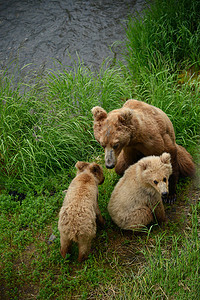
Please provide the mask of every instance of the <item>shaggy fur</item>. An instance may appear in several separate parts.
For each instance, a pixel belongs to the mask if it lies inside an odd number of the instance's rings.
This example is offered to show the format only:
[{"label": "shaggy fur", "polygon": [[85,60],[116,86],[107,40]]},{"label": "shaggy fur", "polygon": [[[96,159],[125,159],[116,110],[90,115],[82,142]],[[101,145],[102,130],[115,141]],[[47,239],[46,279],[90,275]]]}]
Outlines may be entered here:
[{"label": "shaggy fur", "polygon": [[96,139],[102,146],[105,150],[105,163],[107,168],[115,168],[115,170],[119,175],[123,175],[124,172],[128,167],[136,162],[143,157],[151,155],[160,155],[164,152],[167,152],[171,154],[171,160],[173,171],[169,181],[169,193],[168,202],[174,202],[176,195],[176,185],[179,175],[188,176],[192,176],[196,170],[190,154],[182,147],[176,144],[173,125],[167,115],[160,109],[143,102],[135,100],[128,100],[122,108],[114,110],[107,114],[105,110],[99,106],[93,107],[92,111],[94,119],[94,135]]},{"label": "shaggy fur", "polygon": [[119,180],[112,193],[108,206],[108,210],[111,217],[116,224],[123,229],[130,230],[138,229],[149,224],[154,221],[154,216],[159,223],[165,221],[165,212],[161,196],[165,196],[168,192],[168,179],[172,172],[169,153],[164,153],[160,156],[151,156],[143,158],[135,164],[129,167],[125,172],[123,177]]},{"label": "shaggy fur", "polygon": [[70,248],[73,241],[78,243],[79,251],[78,261],[80,262],[87,258],[90,251],[92,239],[96,236],[96,217],[101,224],[104,224],[104,220],[99,209],[97,200],[98,198],[98,184],[102,184],[104,180],[103,170],[101,166],[95,163],[79,162],[76,163],[77,175],[72,181],[66,193],[63,204],[59,214],[58,228],[60,232],[61,254],[64,258],[70,251]]}]

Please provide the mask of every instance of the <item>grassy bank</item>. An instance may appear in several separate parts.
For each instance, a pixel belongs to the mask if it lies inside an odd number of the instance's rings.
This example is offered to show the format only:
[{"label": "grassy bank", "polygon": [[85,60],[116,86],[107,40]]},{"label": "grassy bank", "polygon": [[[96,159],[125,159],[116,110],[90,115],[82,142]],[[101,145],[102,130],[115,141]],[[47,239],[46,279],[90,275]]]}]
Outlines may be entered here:
[{"label": "grassy bank", "polygon": [[34,85],[26,85],[21,82],[16,85],[6,71],[1,71],[0,82],[0,131],[1,135],[0,150],[0,235],[1,273],[0,298],[5,299],[172,299],[197,299],[200,292],[198,283],[199,261],[199,180],[192,181],[186,180],[180,182],[178,188],[178,200],[174,206],[165,206],[169,222],[165,227],[153,226],[144,234],[134,235],[130,232],[123,232],[113,224],[107,211],[107,203],[118,177],[113,170],[107,170],[104,166],[105,183],[100,187],[99,205],[106,222],[105,229],[99,228],[88,260],[80,265],[77,261],[77,248],[74,244],[72,255],[63,260],[59,252],[58,213],[63,201],[63,192],[75,175],[74,163],[79,160],[91,161],[95,160],[103,165],[103,151],[94,139],[93,133],[91,108],[97,104],[109,111],[122,105],[126,99],[137,98],[161,108],[170,117],[175,129],[177,142],[185,147],[193,156],[198,168],[199,162],[200,95],[199,70],[200,21],[198,16],[200,1],[182,1],[156,1],[153,7],[140,18],[128,21],[124,51],[125,63],[117,62],[115,67],[109,67],[109,63],[105,64],[97,74],[92,72],[81,63],[74,65],[74,69],[65,67],[61,71],[53,70]]}]

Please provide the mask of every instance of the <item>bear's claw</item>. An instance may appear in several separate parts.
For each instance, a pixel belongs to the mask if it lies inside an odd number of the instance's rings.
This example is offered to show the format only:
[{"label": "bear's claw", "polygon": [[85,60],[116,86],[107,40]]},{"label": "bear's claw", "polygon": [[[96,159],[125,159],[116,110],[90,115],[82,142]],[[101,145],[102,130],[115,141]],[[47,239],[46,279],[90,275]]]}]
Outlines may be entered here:
[{"label": "bear's claw", "polygon": [[166,203],[170,204],[174,204],[176,200],[176,194],[172,194],[174,195],[169,195],[165,197],[162,197],[163,202]]}]

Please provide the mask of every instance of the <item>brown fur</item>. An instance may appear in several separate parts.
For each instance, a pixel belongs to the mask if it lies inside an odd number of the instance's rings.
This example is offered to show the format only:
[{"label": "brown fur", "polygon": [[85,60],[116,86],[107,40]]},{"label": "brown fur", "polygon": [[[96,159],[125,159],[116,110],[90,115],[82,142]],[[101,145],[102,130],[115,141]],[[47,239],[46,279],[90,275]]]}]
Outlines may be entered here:
[{"label": "brown fur", "polygon": [[80,262],[87,258],[91,247],[91,242],[96,234],[96,217],[101,224],[104,224],[104,220],[99,209],[97,200],[98,196],[98,184],[102,184],[104,180],[103,171],[102,167],[95,163],[79,162],[76,163],[77,175],[72,181],[66,193],[62,207],[59,214],[58,228],[60,232],[61,254],[64,258],[70,251],[72,242],[78,243],[79,251],[78,261]]},{"label": "brown fur", "polygon": [[166,195],[168,191],[168,179],[172,172],[172,167],[170,161],[170,153],[164,153],[160,156],[151,156],[143,158],[135,164],[129,167],[125,172],[123,177],[119,180],[112,193],[108,206],[108,210],[111,217],[116,224],[123,229],[130,230],[137,230],[153,222],[155,217],[158,222],[162,222],[165,221],[165,212],[161,197],[162,195]]},{"label": "brown fur", "polygon": [[163,111],[158,108],[141,101],[133,100],[128,100],[122,108],[114,110],[108,113],[102,108],[98,106],[93,107],[92,111],[94,119],[94,135],[96,139],[105,149],[105,163],[107,168],[111,168],[115,167],[115,171],[120,175],[123,175],[124,171],[131,165],[138,161],[140,158],[151,155],[160,155],[164,152],[170,153],[173,172],[170,178],[169,187],[169,193],[172,200],[175,196],[176,185],[179,175],[188,176],[192,176],[195,171],[195,166],[189,153],[182,147],[176,144],[173,125],[168,117]]}]

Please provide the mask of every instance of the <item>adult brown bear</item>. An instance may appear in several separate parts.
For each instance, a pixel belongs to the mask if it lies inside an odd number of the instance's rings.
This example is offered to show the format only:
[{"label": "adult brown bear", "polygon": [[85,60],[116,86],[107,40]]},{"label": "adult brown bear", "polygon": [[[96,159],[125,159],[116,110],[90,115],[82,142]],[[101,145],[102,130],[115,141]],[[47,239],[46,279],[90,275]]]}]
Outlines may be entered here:
[{"label": "adult brown bear", "polygon": [[169,189],[168,202],[174,202],[176,195],[176,184],[180,175],[185,176],[192,176],[195,171],[195,166],[189,153],[181,146],[176,144],[173,125],[167,115],[160,109],[144,102],[130,99],[126,102],[122,108],[114,110],[108,113],[102,108],[98,106],[92,108],[92,111],[94,119],[94,135],[96,139],[105,150],[105,163],[107,168],[115,168],[116,173],[123,175],[124,171],[131,165],[138,161],[141,157],[152,155],[160,155],[164,152],[170,153],[173,172],[169,180]]}]

